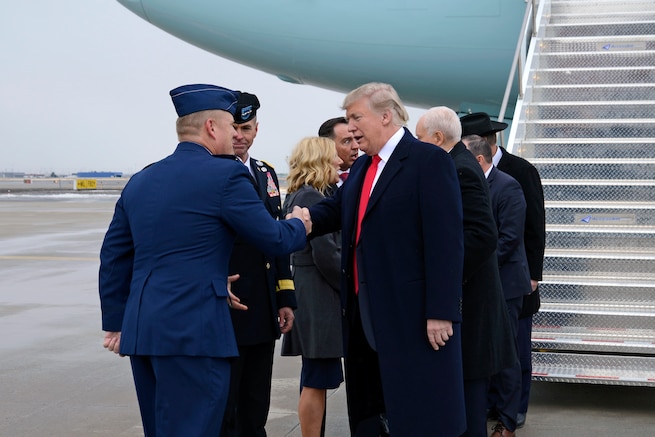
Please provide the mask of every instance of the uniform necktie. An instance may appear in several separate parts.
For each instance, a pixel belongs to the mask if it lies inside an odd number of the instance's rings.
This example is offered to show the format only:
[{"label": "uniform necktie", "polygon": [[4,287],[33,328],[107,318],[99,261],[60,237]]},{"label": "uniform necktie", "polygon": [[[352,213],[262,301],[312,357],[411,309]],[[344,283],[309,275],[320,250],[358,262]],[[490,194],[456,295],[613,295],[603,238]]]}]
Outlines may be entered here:
[{"label": "uniform necktie", "polygon": [[365,175],[359,202],[355,240],[355,250],[353,254],[354,270],[355,291],[358,292],[358,276],[356,254],[356,246],[359,240],[362,222],[368,203],[373,184],[377,171],[378,165],[381,159],[378,155],[373,155],[371,163],[367,170]]}]

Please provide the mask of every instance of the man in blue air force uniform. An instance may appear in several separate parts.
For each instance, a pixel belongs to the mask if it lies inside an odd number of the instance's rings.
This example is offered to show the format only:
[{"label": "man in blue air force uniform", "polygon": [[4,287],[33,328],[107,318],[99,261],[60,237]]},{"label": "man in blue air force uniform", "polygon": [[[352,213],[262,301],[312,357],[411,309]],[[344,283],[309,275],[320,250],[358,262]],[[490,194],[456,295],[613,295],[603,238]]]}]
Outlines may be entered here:
[{"label": "man in blue air force uniform", "polygon": [[[237,236],[229,265],[229,275],[239,274],[239,279],[232,283],[232,291],[248,308],[245,312],[233,308],[231,313],[239,353],[239,357],[233,361],[229,395],[221,437],[263,437],[267,435],[265,429],[270,404],[271,384],[275,341],[283,333],[289,332],[293,325],[296,300],[288,255],[272,256],[266,254],[244,238]],[[241,92],[235,116],[235,128],[238,134],[233,143],[234,153],[248,171],[255,191],[273,219],[282,219],[281,201],[278,178],[274,169],[267,163],[251,157],[248,152],[258,132],[257,110],[261,107],[256,95]]]},{"label": "man in blue air force uniform", "polygon": [[219,436],[228,391],[230,372],[230,358],[238,354],[230,317],[227,284],[228,264],[235,236],[240,235],[266,253],[280,255],[301,249],[305,244],[309,223],[298,220],[303,212],[294,211],[294,219],[278,222],[270,216],[253,189],[247,170],[233,155],[232,143],[237,134],[232,124],[239,92],[211,85],[185,85],[170,92],[178,117],[176,125],[180,142],[173,154],[134,175],[124,189],[116,205],[114,216],[105,237],[100,254],[99,290],[102,314],[102,329],[106,331],[104,345],[110,351],[129,356],[146,436]]}]

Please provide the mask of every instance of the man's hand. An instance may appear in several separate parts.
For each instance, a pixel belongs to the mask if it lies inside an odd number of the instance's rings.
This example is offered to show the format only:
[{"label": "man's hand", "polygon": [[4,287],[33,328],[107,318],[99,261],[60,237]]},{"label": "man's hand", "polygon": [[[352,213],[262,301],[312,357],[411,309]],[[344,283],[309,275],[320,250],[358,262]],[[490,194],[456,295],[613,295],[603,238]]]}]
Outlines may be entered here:
[{"label": "man's hand", "polygon": [[279,322],[279,326],[282,334],[288,333],[292,329],[295,316],[293,310],[289,307],[283,307],[278,310]]},{"label": "man's hand", "polygon": [[537,289],[539,282],[539,281],[531,279],[530,281],[531,283],[531,292],[533,292]]},{"label": "man's hand", "polygon": [[119,353],[120,345],[120,340],[121,332],[105,332],[104,340],[103,343],[103,347],[110,351],[120,355],[121,357],[124,356]]},{"label": "man's hand", "polygon": [[227,288],[228,294],[227,301],[228,305],[231,309],[240,310],[246,310],[249,308],[245,305],[240,303],[240,299],[236,295],[232,293],[231,288],[231,283],[234,282],[240,278],[239,274],[228,276]]},{"label": "man's hand", "polygon": [[298,206],[294,206],[292,212],[286,215],[286,219],[295,218],[302,220],[306,231],[306,235],[312,232],[312,225],[310,212],[309,212],[308,208],[301,208]]},{"label": "man's hand", "polygon": [[445,320],[427,319],[427,333],[428,339],[434,350],[439,350],[439,347],[445,346],[447,340],[453,335],[452,322],[453,321]]}]

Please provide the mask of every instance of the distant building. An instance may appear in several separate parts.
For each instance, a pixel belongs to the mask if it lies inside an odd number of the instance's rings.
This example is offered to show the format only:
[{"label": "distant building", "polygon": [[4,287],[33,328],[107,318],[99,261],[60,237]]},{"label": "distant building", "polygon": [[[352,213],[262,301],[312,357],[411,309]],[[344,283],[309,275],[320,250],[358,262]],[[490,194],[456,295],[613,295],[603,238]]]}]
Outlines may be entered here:
[{"label": "distant building", "polygon": [[25,177],[25,173],[23,172],[0,172],[0,177],[3,178],[23,178]]},{"label": "distant building", "polygon": [[73,174],[78,178],[119,178],[123,176],[122,172],[101,172],[94,171],[90,172],[80,172]]}]

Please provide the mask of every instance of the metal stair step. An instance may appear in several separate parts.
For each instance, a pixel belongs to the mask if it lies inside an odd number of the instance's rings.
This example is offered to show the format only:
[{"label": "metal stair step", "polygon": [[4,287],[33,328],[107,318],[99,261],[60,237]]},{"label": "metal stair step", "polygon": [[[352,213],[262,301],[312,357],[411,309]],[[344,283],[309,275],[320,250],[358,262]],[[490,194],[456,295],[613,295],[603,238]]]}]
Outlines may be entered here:
[{"label": "metal stair step", "polygon": [[[601,316],[608,316],[621,317],[625,316],[634,317],[645,317],[651,319],[655,319],[655,304],[652,303],[636,305],[604,302],[584,301],[579,299],[571,302],[556,302],[544,301],[539,312],[546,316],[541,321],[544,326],[551,326],[550,322],[553,316],[560,317],[564,314],[569,322],[574,321],[579,322],[583,317],[577,319],[569,317],[571,314],[585,316],[592,316],[591,318],[585,317],[586,323],[571,325],[558,325],[559,328],[566,326],[576,326],[580,328],[575,330],[586,332],[601,329],[597,334],[600,336],[608,335],[613,338],[617,332],[628,329],[635,328],[635,324],[624,321],[620,323],[627,325],[622,327],[615,324],[599,323]],[[647,333],[650,337],[655,348],[655,326],[651,320],[644,323],[643,331]],[[607,334],[608,324],[614,330]],[[594,316],[599,316],[597,321]]]},{"label": "metal stair step", "polygon": [[596,138],[543,138],[523,140],[517,149],[517,153],[531,162],[535,162],[539,159],[547,160],[552,159],[603,159],[620,161],[621,160],[650,160],[655,159],[655,138],[631,138],[609,138],[600,140]]},{"label": "metal stair step", "polygon": [[632,67],[616,67],[552,68],[548,69],[542,68],[532,71],[535,84],[553,84],[560,85],[583,84],[614,84],[625,83],[629,84],[646,83],[655,83],[655,67],[651,66],[634,66]]},{"label": "metal stair step", "polygon": [[589,224],[599,226],[604,223],[612,223],[614,227],[618,224],[624,225],[647,226],[655,226],[655,203],[623,202],[608,202],[604,200],[600,202],[562,202],[546,201],[546,217],[547,229],[552,226],[563,225],[570,225],[581,226]]},{"label": "metal stair step", "polygon": [[655,357],[630,357],[610,355],[559,353],[532,351],[533,367],[532,374],[533,380],[557,382],[575,382],[648,386],[655,386]]},{"label": "metal stair step", "polygon": [[546,351],[582,351],[598,353],[637,354],[651,353],[655,351],[655,347],[648,342],[628,339],[601,339],[581,337],[582,338],[572,338],[565,335],[555,335],[558,333],[539,332],[533,337],[532,344],[534,349]]},{"label": "metal stair step", "polygon": [[586,102],[593,101],[622,100],[620,101],[633,100],[655,100],[655,84],[644,84],[587,84],[559,85],[536,85],[526,92],[526,96],[530,97],[534,100],[555,102],[553,101],[582,101]]},{"label": "metal stair step", "polygon": [[539,38],[539,42],[542,53],[569,52],[574,52],[611,51],[615,50],[624,51],[636,50],[641,51],[648,50],[650,51],[655,50],[655,35],[650,34],[648,35],[630,35],[608,36],[565,37],[561,37]]},{"label": "metal stair step", "polygon": [[549,38],[554,37],[572,37],[595,36],[643,35],[647,35],[652,34],[655,27],[655,21],[649,21],[643,18],[633,22],[623,21],[617,16],[613,22],[608,19],[601,21],[594,21],[587,18],[583,21],[560,23],[551,21],[545,32],[545,37]]},{"label": "metal stair step", "polygon": [[600,306],[623,306],[653,309],[655,302],[652,298],[654,277],[635,280],[629,280],[623,277],[611,277],[607,276],[587,277],[570,275],[566,276],[546,275],[540,283],[539,288],[541,300],[545,303],[556,303],[577,304],[583,302]]},{"label": "metal stair step", "polygon": [[532,138],[610,138],[633,137],[651,138],[655,136],[655,118],[633,119],[560,119],[538,120],[524,120],[525,137],[529,139]]},{"label": "metal stair step", "polygon": [[645,279],[653,278],[652,272],[655,271],[655,253],[651,251],[636,251],[629,253],[621,253],[610,251],[604,253],[600,250],[590,251],[581,250],[576,253],[572,251],[565,251],[561,249],[551,251],[547,249],[545,254],[543,271],[545,275],[565,275],[592,276],[596,275],[621,276],[632,279],[637,278]]},{"label": "metal stair step", "polygon": [[536,167],[542,179],[569,178],[579,178],[589,180],[614,178],[619,179],[646,179],[655,175],[655,160],[606,160],[596,159],[592,160],[578,159],[542,160],[533,159],[531,161]]},{"label": "metal stair step", "polygon": [[650,248],[646,250],[640,251],[627,252],[614,250],[598,250],[576,249],[552,249],[546,248],[545,256],[548,258],[582,259],[584,261],[600,260],[625,261],[655,261],[655,248]]},{"label": "metal stair step", "polygon": [[649,10],[645,9],[638,11],[626,11],[600,12],[596,11],[587,13],[551,13],[549,16],[549,23],[548,27],[557,25],[599,24],[610,24],[619,22],[624,23],[637,23],[655,20],[655,10]]},{"label": "metal stair step", "polygon": [[544,68],[571,68],[583,65],[590,68],[610,66],[615,67],[628,67],[647,66],[652,65],[655,55],[655,51],[639,50],[631,50],[623,51],[611,48],[608,50],[596,50],[589,52],[570,52],[540,53],[536,56],[535,69]]},{"label": "metal stair step", "polygon": [[616,13],[653,11],[654,7],[653,2],[649,0],[626,0],[619,2],[608,0],[603,1],[601,0],[581,1],[552,1],[550,7],[550,13],[554,15],[561,14],[611,14]]},{"label": "metal stair step", "polygon": [[[595,222],[602,222],[605,218],[609,224],[604,226],[588,225],[583,222],[584,218],[580,219],[577,225],[559,226],[547,225],[546,242],[546,247],[553,250],[566,249],[574,247],[583,247],[588,250],[605,250],[640,251],[655,247],[655,227],[632,226],[627,223],[636,219],[627,216],[598,217]],[[626,225],[613,224],[618,222]]]},{"label": "metal stair step", "polygon": [[[655,164],[655,158],[646,158],[642,159],[636,158],[577,158],[561,157],[563,158],[531,158],[529,162],[538,167],[552,165],[581,165],[610,165],[614,164],[625,165],[638,165],[640,164],[651,165]],[[562,175],[566,175],[567,171],[562,171]],[[565,143],[560,146],[564,146],[569,147]]]},{"label": "metal stair step", "polygon": [[593,201],[602,201],[611,202],[626,201],[647,203],[650,202],[655,202],[655,186],[652,180],[643,181],[624,180],[546,180],[542,179],[545,201],[576,201],[580,202]]},{"label": "metal stair step", "polygon": [[582,102],[578,101],[558,102],[546,102],[534,103],[527,105],[527,119],[532,120],[565,119],[588,119],[592,118],[601,119],[655,119],[655,100],[644,100],[640,101],[600,101]]}]

